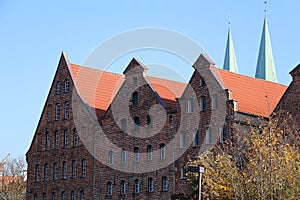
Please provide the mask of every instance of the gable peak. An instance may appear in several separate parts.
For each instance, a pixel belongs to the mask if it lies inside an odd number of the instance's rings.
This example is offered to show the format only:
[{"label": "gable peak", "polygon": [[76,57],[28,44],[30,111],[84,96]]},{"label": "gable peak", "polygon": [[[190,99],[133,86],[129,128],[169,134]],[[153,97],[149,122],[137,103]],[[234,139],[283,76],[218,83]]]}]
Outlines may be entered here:
[{"label": "gable peak", "polygon": [[214,66],[215,64],[215,62],[206,54],[200,54],[200,55],[197,59],[193,66],[194,70],[195,69],[206,67]]},{"label": "gable peak", "polygon": [[132,58],[132,59],[124,71],[123,74],[128,75],[126,74],[131,74],[144,73],[148,70],[146,66],[145,66],[137,59],[136,58]]}]

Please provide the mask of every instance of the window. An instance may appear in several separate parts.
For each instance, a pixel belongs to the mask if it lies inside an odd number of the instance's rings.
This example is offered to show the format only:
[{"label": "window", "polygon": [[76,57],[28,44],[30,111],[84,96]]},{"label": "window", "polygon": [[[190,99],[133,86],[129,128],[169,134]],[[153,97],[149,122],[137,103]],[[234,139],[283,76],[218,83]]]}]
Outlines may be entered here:
[{"label": "window", "polygon": [[50,148],[50,136],[49,132],[46,132],[45,145],[45,150],[49,150]]},{"label": "window", "polygon": [[57,82],[56,87],[56,94],[60,94],[61,92],[61,82]]},{"label": "window", "polygon": [[73,147],[76,147],[78,144],[78,135],[76,127],[73,131]]},{"label": "window", "polygon": [[186,171],[184,167],[180,169],[182,170],[180,171],[181,173],[181,179],[187,179],[186,175]]},{"label": "window", "polygon": [[149,178],[148,181],[148,192],[153,192],[154,190],[154,182],[153,178]]},{"label": "window", "polygon": [[122,119],[121,121],[122,129],[125,133],[127,129],[127,126],[126,119]]},{"label": "window", "polygon": [[58,169],[58,164],[56,163],[54,163],[53,170],[53,179],[54,181],[58,179],[57,177]]},{"label": "window", "polygon": [[206,110],[206,98],[205,97],[201,97],[200,100],[200,110],[201,112],[205,112]]},{"label": "window", "polygon": [[107,194],[108,196],[112,196],[112,183],[110,182],[108,182],[107,187]]},{"label": "window", "polygon": [[44,167],[44,181],[47,182],[48,180],[49,168],[48,164],[45,164]]},{"label": "window", "polygon": [[153,149],[151,145],[148,145],[147,150],[147,158],[148,160],[152,160],[153,156]]},{"label": "window", "polygon": [[147,126],[148,128],[152,128],[153,124],[152,126],[153,123],[152,122],[152,116],[148,115],[147,118]]},{"label": "window", "polygon": [[62,178],[65,179],[67,178],[67,164],[65,160],[63,163],[62,174]]},{"label": "window", "polygon": [[81,191],[80,196],[80,200],[85,200],[85,195],[84,191]]},{"label": "window", "polygon": [[206,86],[206,82],[205,82],[204,78],[200,78],[199,86]]},{"label": "window", "polygon": [[226,126],[223,126],[223,128],[221,132],[221,136],[220,140],[223,144],[226,140],[227,138],[227,133]]},{"label": "window", "polygon": [[133,85],[136,86],[138,85],[138,82],[137,77],[133,77]]},{"label": "window", "polygon": [[72,177],[73,179],[76,178],[76,162],[74,159],[72,162]]},{"label": "window", "polygon": [[82,177],[86,177],[86,160],[82,160],[82,174],[81,172]]},{"label": "window", "polygon": [[180,138],[180,148],[185,148],[186,146],[186,133],[181,133]]},{"label": "window", "polygon": [[66,80],[64,84],[64,92],[67,93],[69,92],[69,87],[70,83],[69,80]]},{"label": "window", "polygon": [[135,180],[134,183],[134,192],[135,194],[139,194],[140,192],[140,181],[139,180]]},{"label": "window", "polygon": [[140,121],[139,117],[135,117],[134,120],[135,126],[135,130],[139,130],[140,122]]},{"label": "window", "polygon": [[35,181],[38,182],[40,181],[40,166],[38,165],[36,165],[35,170]]},{"label": "window", "polygon": [[59,120],[60,118],[60,105],[58,102],[55,107],[55,120]]},{"label": "window", "polygon": [[140,156],[140,151],[138,147],[134,147],[134,160],[135,162],[139,162]]},{"label": "window", "polygon": [[166,148],[165,144],[161,144],[160,147],[160,157],[161,159],[165,159],[166,157]]},{"label": "window", "polygon": [[38,200],[38,195],[36,194],[34,194],[34,200]]},{"label": "window", "polygon": [[61,198],[62,200],[66,200],[66,195],[65,191],[62,191]]},{"label": "window", "polygon": [[65,102],[64,113],[64,119],[68,119],[69,117],[69,106],[70,108],[69,102]]},{"label": "window", "polygon": [[71,200],[75,200],[75,192],[73,191],[71,191]]},{"label": "window", "polygon": [[57,130],[55,133],[55,140],[54,149],[58,149],[59,147],[59,134]]},{"label": "window", "polygon": [[126,193],[126,182],[125,181],[121,181],[121,195],[125,195]]},{"label": "window", "polygon": [[206,130],[206,144],[212,144],[213,143],[212,139],[213,140],[212,136],[212,132],[210,128]]},{"label": "window", "polygon": [[68,133],[66,129],[64,132],[64,143],[63,147],[66,148],[67,148],[68,144]]},{"label": "window", "polygon": [[52,194],[52,200],[56,200],[56,193],[54,191]]},{"label": "window", "polygon": [[212,110],[217,109],[218,105],[218,98],[215,94],[213,97],[212,95]]},{"label": "window", "polygon": [[136,92],[134,92],[132,96],[132,101],[133,105],[137,105],[138,103],[138,93]]},{"label": "window", "polygon": [[47,194],[45,193],[43,193],[43,200],[47,200]]},{"label": "window", "polygon": [[121,153],[122,160],[121,158],[122,164],[125,164],[127,161],[127,152],[123,149]]},{"label": "window", "polygon": [[113,165],[114,161],[114,155],[112,150],[110,150],[108,154],[108,163],[109,165]]},{"label": "window", "polygon": [[194,111],[194,101],[195,100],[191,99],[189,100],[188,101],[188,113],[193,113]]},{"label": "window", "polygon": [[168,181],[167,177],[163,177],[162,180],[162,191],[168,191]]},{"label": "window", "polygon": [[200,146],[200,131],[199,130],[195,132],[194,139],[194,146]]}]

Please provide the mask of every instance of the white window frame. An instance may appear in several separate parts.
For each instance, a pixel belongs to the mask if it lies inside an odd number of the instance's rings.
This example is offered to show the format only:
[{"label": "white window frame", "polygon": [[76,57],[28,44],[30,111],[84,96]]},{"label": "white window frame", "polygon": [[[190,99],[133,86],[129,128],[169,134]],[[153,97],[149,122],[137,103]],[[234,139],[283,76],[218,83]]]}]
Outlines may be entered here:
[{"label": "white window frame", "polygon": [[72,178],[75,179],[76,177],[76,162],[74,159],[72,162]]},{"label": "white window frame", "polygon": [[52,194],[52,200],[56,200],[56,193],[54,191]]},{"label": "white window frame", "polygon": [[55,120],[60,120],[60,109],[61,111],[60,105],[58,102],[55,106]]},{"label": "white window frame", "polygon": [[57,95],[61,93],[61,82],[57,82],[56,87],[56,91],[55,92]]},{"label": "white window frame", "polygon": [[166,145],[165,144],[161,144],[160,147],[160,157],[162,160],[166,159]]},{"label": "white window frame", "polygon": [[70,81],[68,80],[67,79],[64,83],[64,93],[68,93],[69,91]]},{"label": "white window frame", "polygon": [[127,162],[127,151],[123,149],[121,153],[121,160],[122,164],[126,164]]},{"label": "white window frame", "polygon": [[154,192],[154,182],[153,178],[149,178],[148,181],[148,192]]},{"label": "white window frame", "polygon": [[63,163],[62,173],[62,177],[63,179],[67,179],[67,163],[65,160]]},{"label": "white window frame", "polygon": [[186,133],[184,132],[180,134],[180,148],[183,148],[181,149],[186,148]]},{"label": "white window frame", "polygon": [[78,133],[76,128],[74,128],[73,133],[73,147],[77,147],[78,145]]},{"label": "white window frame", "polygon": [[66,200],[66,192],[64,191],[62,191],[62,195],[61,199],[64,200]]},{"label": "white window frame", "polygon": [[193,113],[194,111],[194,100],[193,99],[189,99],[188,102],[188,113]]},{"label": "white window frame", "polygon": [[183,166],[180,170],[181,175],[181,179],[187,179],[186,172],[185,168]]},{"label": "white window frame", "polygon": [[35,170],[35,181],[38,182],[40,181],[40,165],[36,165]]},{"label": "white window frame", "polygon": [[114,163],[114,154],[112,150],[110,150],[108,154],[108,164],[112,166]]},{"label": "white window frame", "polygon": [[71,200],[75,200],[75,192],[73,191],[71,191]]},{"label": "white window frame", "polygon": [[153,147],[150,145],[148,145],[147,148],[147,158],[148,160],[152,160],[153,158]]},{"label": "white window frame", "polygon": [[58,175],[57,177],[58,169],[58,164],[59,163],[55,162],[53,168],[53,179],[54,181],[58,180]]},{"label": "white window frame", "polygon": [[44,166],[44,180],[46,183],[49,179],[49,166],[50,165],[46,164]]},{"label": "white window frame", "polygon": [[81,191],[80,196],[80,200],[85,200],[85,195],[84,191]]},{"label": "white window frame", "polygon": [[139,194],[140,192],[140,182],[137,178],[134,182],[134,192],[135,194]]},{"label": "white window frame", "polygon": [[126,182],[125,181],[121,181],[121,195],[125,195],[126,193]]},{"label": "white window frame", "polygon": [[136,163],[140,161],[140,151],[138,147],[135,147],[134,150],[134,162],[136,162]]},{"label": "white window frame", "polygon": [[47,194],[45,193],[43,193],[43,200],[47,200]]},{"label": "white window frame", "polygon": [[211,101],[212,101],[211,105],[212,103],[212,108],[210,109],[214,110],[218,108],[218,97],[215,95],[213,95]]},{"label": "white window frame", "polygon": [[55,131],[55,140],[54,149],[57,149],[55,150],[59,149],[59,132],[57,131]]},{"label": "white window frame", "polygon": [[213,142],[212,132],[211,128],[208,128],[206,131],[206,144],[212,144]]}]

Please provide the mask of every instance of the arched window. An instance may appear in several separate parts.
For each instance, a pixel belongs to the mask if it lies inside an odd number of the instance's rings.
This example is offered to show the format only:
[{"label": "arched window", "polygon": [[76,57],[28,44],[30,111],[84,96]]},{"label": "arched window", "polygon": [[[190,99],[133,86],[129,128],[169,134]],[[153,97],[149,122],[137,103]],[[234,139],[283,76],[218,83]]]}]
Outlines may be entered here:
[{"label": "arched window", "polygon": [[80,196],[80,200],[85,200],[85,195],[84,191],[81,191]]},{"label": "arched window", "polygon": [[71,191],[71,200],[75,200],[75,192],[73,191]]},{"label": "arched window", "polygon": [[67,93],[69,92],[69,87],[70,83],[69,80],[66,80],[64,84],[64,92]]},{"label": "arched window", "polygon": [[148,192],[154,192],[154,182],[153,178],[149,178],[148,181]]},{"label": "arched window", "polygon": [[121,195],[125,195],[126,193],[126,183],[123,179],[121,182],[121,192],[120,190],[121,194]]},{"label": "arched window", "polygon": [[47,182],[48,180],[49,168],[48,164],[45,164],[44,167],[44,181]]},{"label": "arched window", "polygon": [[138,147],[134,147],[134,160],[135,162],[139,162],[140,158],[140,151]]},{"label": "arched window", "polygon": [[64,119],[68,119],[69,117],[69,106],[70,108],[69,102],[65,102],[64,113]]},{"label": "arched window", "polygon": [[53,179],[55,182],[58,178],[57,176],[58,170],[58,164],[55,162],[53,166]]},{"label": "arched window", "polygon": [[110,182],[108,182],[107,187],[107,194],[108,196],[112,196],[112,183]]},{"label": "arched window", "polygon": [[167,177],[163,177],[162,180],[162,191],[168,191],[168,181]]},{"label": "arched window", "polygon": [[38,182],[40,181],[40,166],[38,165],[36,165],[35,170],[35,181]]},{"label": "arched window", "polygon": [[108,163],[109,165],[113,165],[114,161],[114,154],[112,150],[110,150],[108,154]]},{"label": "arched window", "polygon": [[86,177],[86,160],[84,160],[86,159],[82,160],[82,168],[81,175],[83,178]]},{"label": "arched window", "polygon": [[36,194],[34,194],[34,200],[38,200],[38,195]]},{"label": "arched window", "polygon": [[72,177],[73,179],[76,178],[76,162],[74,159],[72,162]]},{"label": "arched window", "polygon": [[78,144],[78,135],[76,127],[73,131],[73,147],[76,147]]},{"label": "arched window", "polygon": [[148,160],[152,160],[153,156],[153,149],[151,145],[148,145],[147,148],[147,158]]},{"label": "arched window", "polygon": [[63,144],[64,148],[67,148],[68,144],[68,132],[66,129],[64,132],[64,146]]},{"label": "arched window", "polygon": [[59,149],[59,132],[57,131],[55,131],[55,138],[54,149]]},{"label": "arched window", "polygon": [[139,117],[135,117],[134,120],[135,126],[135,130],[139,130],[140,122],[140,121]]},{"label": "arched window", "polygon": [[134,192],[135,194],[139,194],[140,192],[140,182],[137,178],[134,182]]},{"label": "arched window", "polygon": [[160,147],[160,157],[161,159],[165,159],[166,157],[166,148],[165,144],[161,144]]},{"label": "arched window", "polygon": [[55,107],[55,120],[59,120],[60,118],[60,105],[58,102]]},{"label": "arched window", "polygon": [[56,200],[56,193],[54,191],[52,194],[52,200]]},{"label": "arched window", "polygon": [[189,99],[188,102],[188,113],[193,113],[194,111],[194,100],[193,99]]},{"label": "arched window", "polygon": [[66,195],[65,191],[62,191],[61,198],[62,200],[66,200]]},{"label": "arched window", "polygon": [[65,160],[63,163],[62,174],[62,178],[65,179],[67,178],[67,164]]},{"label": "arched window", "polygon": [[56,94],[60,94],[61,92],[61,82],[57,82],[56,87]]},{"label": "arched window", "polygon": [[139,100],[138,99],[138,93],[136,92],[134,92],[132,96],[132,101],[133,105],[137,105]]},{"label": "arched window", "polygon": [[47,200],[47,194],[45,193],[43,193],[43,200]]},{"label": "arched window", "polygon": [[125,164],[127,161],[127,152],[123,149],[121,153],[121,158],[122,164]]}]

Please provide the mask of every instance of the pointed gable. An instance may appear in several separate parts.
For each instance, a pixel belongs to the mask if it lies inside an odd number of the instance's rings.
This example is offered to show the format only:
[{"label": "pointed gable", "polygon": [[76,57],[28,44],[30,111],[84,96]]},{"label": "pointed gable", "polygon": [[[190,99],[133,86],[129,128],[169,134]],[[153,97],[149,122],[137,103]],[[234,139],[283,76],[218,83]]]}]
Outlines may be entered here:
[{"label": "pointed gable", "polygon": [[274,62],[270,38],[267,21],[267,19],[265,16],[264,22],[259,51],[256,69],[256,72],[255,77],[258,78],[274,82],[277,82],[277,80]]},{"label": "pointed gable", "polygon": [[226,45],[225,56],[224,60],[223,69],[233,72],[238,73],[238,69],[236,59],[234,47],[232,37],[231,30],[229,27],[227,41]]},{"label": "pointed gable", "polygon": [[138,59],[134,58],[133,58],[128,65],[124,71],[123,74],[130,74],[143,73],[147,71],[147,69]]}]

